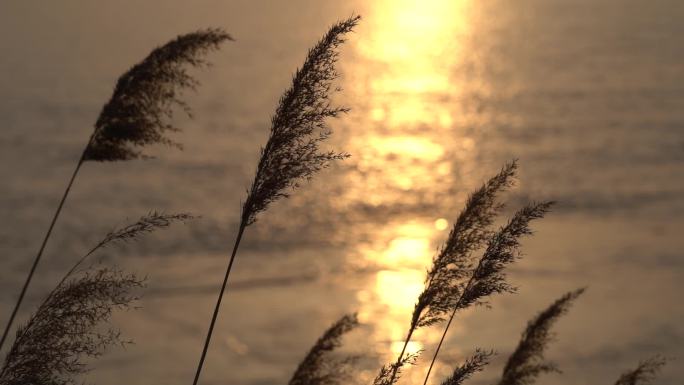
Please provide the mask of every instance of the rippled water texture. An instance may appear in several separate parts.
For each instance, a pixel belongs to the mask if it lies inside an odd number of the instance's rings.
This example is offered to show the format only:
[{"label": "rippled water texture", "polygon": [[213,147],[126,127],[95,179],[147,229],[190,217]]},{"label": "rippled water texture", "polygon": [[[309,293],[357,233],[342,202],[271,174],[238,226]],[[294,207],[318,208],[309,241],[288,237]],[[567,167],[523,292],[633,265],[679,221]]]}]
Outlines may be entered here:
[{"label": "rippled water texture", "polygon": [[[104,253],[102,259],[151,276],[140,311],[119,315],[114,320],[136,344],[103,357],[87,380],[101,384],[187,384],[191,380],[238,218],[240,206],[268,132],[270,115],[305,53],[334,21],[358,12],[364,19],[341,52],[339,102],[351,107],[350,113],[332,122],[335,134],[330,145],[353,155],[271,208],[246,234],[203,375],[203,384],[282,384],[324,328],[345,312],[357,312],[364,325],[346,339],[344,350],[360,354],[357,383],[368,383],[381,365],[399,352],[416,296],[423,287],[424,272],[469,193],[510,159],[520,159],[520,182],[506,197],[506,216],[529,200],[554,199],[560,204],[548,218],[535,224],[536,235],[524,242],[525,258],[509,272],[520,293],[493,298],[491,311],[481,307],[459,315],[452,327],[433,377],[437,381],[477,346],[501,352],[494,364],[471,383],[492,384],[529,318],[563,293],[584,285],[590,289],[556,328],[559,335],[547,354],[566,372],[542,379],[551,384],[611,383],[621,371],[656,353],[676,358],[661,375],[659,384],[680,384],[684,376],[684,311],[682,307],[684,204],[684,5],[679,1],[556,0],[490,1],[456,0],[295,1],[279,2],[223,1],[22,1],[0,3],[0,124],[0,184],[1,316],[6,317],[70,172],[117,77],[154,47],[179,34],[210,26],[224,27],[238,39],[210,58],[215,65],[198,73],[203,87],[187,97],[196,119],[177,118],[185,151],[157,149],[158,160],[109,164],[86,164],[67,203],[25,308],[30,310],[79,254],[114,226],[152,210],[189,211],[203,216],[200,220]],[[425,350],[423,359],[403,377],[402,383],[420,382],[442,328],[419,332],[409,350]]]}]

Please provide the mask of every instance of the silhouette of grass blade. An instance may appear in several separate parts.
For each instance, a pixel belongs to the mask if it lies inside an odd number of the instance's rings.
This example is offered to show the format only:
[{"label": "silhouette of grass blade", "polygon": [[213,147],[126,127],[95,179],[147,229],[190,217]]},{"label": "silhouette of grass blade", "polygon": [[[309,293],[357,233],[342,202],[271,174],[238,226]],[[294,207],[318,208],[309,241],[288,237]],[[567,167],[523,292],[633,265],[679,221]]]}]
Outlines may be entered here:
[{"label": "silhouette of grass blade", "polygon": [[317,341],[297,368],[288,385],[331,385],[338,384],[345,378],[345,365],[348,361],[335,360],[329,357],[329,353],[341,345],[340,341],[342,336],[358,326],[358,321],[356,315],[345,315],[331,326]]},{"label": "silhouette of grass blade", "polygon": [[128,242],[136,239],[140,236],[146,233],[150,233],[158,229],[169,227],[174,222],[185,222],[196,218],[188,213],[165,214],[153,211],[143,216],[133,223],[109,232],[101,242],[97,245],[98,249],[111,243],[120,242]]},{"label": "silhouette of grass blade", "polygon": [[616,385],[632,385],[647,384],[652,381],[663,366],[667,363],[666,359],[660,356],[656,356],[641,362],[635,369],[626,372],[622,374],[615,384]]},{"label": "silhouette of grass blade", "polygon": [[459,214],[445,242],[433,260],[432,266],[427,274],[425,287],[419,296],[413,311],[409,328],[403,347],[395,363],[395,368],[401,361],[406,348],[415,330],[421,327],[429,326],[443,321],[445,315],[454,311],[458,303],[454,298],[459,298],[463,290],[462,281],[472,274],[473,268],[471,253],[480,248],[492,237],[492,233],[489,229],[497,214],[503,206],[495,201],[499,193],[512,186],[518,164],[515,160],[504,165],[500,172],[491,178],[481,187],[469,196],[464,209]]},{"label": "silhouette of grass blade", "polygon": [[21,384],[47,384],[64,385],[77,383],[76,376],[88,370],[83,360],[88,357],[98,357],[110,345],[123,342],[119,337],[118,331],[112,329],[102,332],[99,326],[107,322],[115,309],[129,309],[132,302],[138,299],[134,292],[144,286],[144,280],[118,270],[106,268],[88,269],[76,273],[78,269],[91,254],[112,243],[131,241],[155,230],[168,227],[171,223],[179,221],[184,222],[195,217],[187,213],[163,214],[152,211],[133,223],[110,232],[94,247],[79,259],[49,294],[26,324],[17,331],[15,341],[5,359],[0,376],[0,385]]},{"label": "silhouette of grass blade", "polygon": [[515,288],[506,281],[505,268],[516,260],[520,255],[519,247],[521,237],[533,234],[529,226],[531,221],[542,218],[550,209],[554,202],[543,202],[528,205],[518,211],[508,223],[492,236],[484,253],[477,266],[473,271],[471,279],[463,290],[462,296],[453,304],[456,310],[466,308],[474,304],[486,304],[486,298],[496,293],[514,292]]},{"label": "silhouette of grass blade", "polygon": [[574,291],[567,293],[553,303],[529,322],[516,349],[509,358],[505,366],[499,385],[531,385],[541,373],[560,372],[555,364],[544,360],[543,352],[553,338],[551,327],[562,315],[566,314],[573,302],[586,290],[579,289]]},{"label": "silhouette of grass blade", "polygon": [[424,383],[426,385],[450,326],[457,312],[473,305],[487,304],[486,300],[490,296],[498,293],[515,292],[515,288],[506,281],[505,268],[516,260],[520,255],[520,240],[523,236],[532,234],[530,227],[530,221],[543,217],[551,208],[553,201],[528,205],[517,211],[511,220],[490,237],[485,250],[476,267],[470,271],[470,277],[467,282],[455,285],[454,295],[448,305],[451,310],[451,314],[434,354],[427,372]]},{"label": "silhouette of grass blade", "polygon": [[207,29],[182,35],[162,46],[155,49],[141,62],[134,66],[120,77],[110,100],[103,108],[96,123],[94,132],[83,155],[83,161],[119,161],[145,157],[137,147],[142,147],[152,144],[160,144],[177,147],[181,146],[167,137],[166,132],[179,130],[169,122],[175,107],[180,107],[190,115],[190,108],[180,97],[181,91],[185,89],[194,90],[199,82],[187,72],[187,67],[200,67],[208,64],[202,57],[208,52],[217,49],[222,42],[233,38],[221,29]]},{"label": "silhouette of grass blade", "polygon": [[344,35],[352,31],[360,19],[357,15],[333,25],[324,36],[308,53],[303,66],[294,75],[291,86],[282,96],[272,118],[269,139],[261,151],[261,155],[252,185],[248,190],[242,209],[240,223],[211,319],[192,385],[197,385],[201,374],[232,268],[246,227],[254,223],[258,213],[266,210],[269,204],[288,195],[288,189],[297,188],[299,182],[312,178],[314,174],[335,160],[345,158],[346,154],[319,151],[319,144],[330,136],[331,131],[326,122],[327,118],[334,117],[348,110],[344,108],[331,106],[330,95],[333,80],[338,77],[335,67],[338,57],[337,49],[344,41]]},{"label": "silhouette of grass blade", "polygon": [[432,266],[427,275],[427,283],[415,306],[412,317],[412,328],[428,326],[442,321],[445,314],[452,310],[453,304],[453,298],[460,294],[458,283],[469,274],[472,269],[471,254],[485,243],[493,233],[488,229],[503,206],[495,201],[498,194],[512,185],[517,167],[517,161],[512,161],[504,166],[498,174],[491,178],[480,188],[470,195],[463,210],[456,219],[447,239],[434,259]]},{"label": "silhouette of grass blade", "polygon": [[452,374],[443,381],[440,385],[461,385],[466,380],[476,373],[484,370],[484,367],[489,364],[491,356],[495,355],[493,351],[484,351],[479,349],[462,364],[455,369]]},{"label": "silhouette of grass blade", "polygon": [[360,19],[360,16],[353,16],[332,26],[324,37],[310,50],[302,67],[294,74],[290,88],[282,95],[271,121],[271,129],[269,139],[262,150],[255,177],[243,206],[242,215],[242,224],[246,226],[255,222],[258,213],[266,210],[269,204],[288,195],[288,189],[297,188],[302,180],[310,179],[315,173],[326,167],[333,161],[345,158],[348,154],[320,151],[319,145],[330,136],[332,132],[326,121],[347,111],[349,109],[331,105],[330,98],[333,81],[339,76],[335,68],[338,57],[338,47],[345,42],[344,35],[352,31]]},{"label": "silhouette of grass blade", "polygon": [[117,330],[111,328],[104,331],[98,327],[107,322],[115,309],[128,309],[137,298],[135,291],[145,285],[143,281],[134,275],[107,268],[100,268],[87,271],[59,284],[55,289],[40,305],[35,313],[26,324],[18,329],[15,341],[6,356],[0,375],[0,384],[5,385],[43,384],[62,385],[74,385],[79,383],[77,376],[88,371],[85,359],[99,357],[110,345],[124,343]]},{"label": "silhouette of grass blade", "polygon": [[410,353],[405,355],[401,355],[401,358],[397,361],[391,364],[383,366],[373,381],[373,385],[393,385],[398,381],[401,376],[403,367],[407,365],[414,365],[420,353],[420,352],[416,353]]},{"label": "silhouette of grass blade", "polygon": [[188,213],[163,214],[153,211],[140,218],[135,222],[111,231],[97,244],[88,252],[82,256],[66,274],[62,280],[63,283],[69,276],[77,270],[88,257],[97,251],[117,242],[128,242],[136,240],[143,235],[150,233],[156,230],[168,227],[174,222],[181,222],[183,223],[196,217]]}]

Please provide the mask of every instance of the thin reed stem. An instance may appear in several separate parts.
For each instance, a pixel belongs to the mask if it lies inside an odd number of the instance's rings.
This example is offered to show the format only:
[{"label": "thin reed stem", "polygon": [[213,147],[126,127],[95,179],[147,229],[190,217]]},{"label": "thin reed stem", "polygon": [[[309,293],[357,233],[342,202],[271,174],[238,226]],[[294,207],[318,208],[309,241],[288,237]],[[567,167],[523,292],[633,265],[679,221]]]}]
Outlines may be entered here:
[{"label": "thin reed stem", "polygon": [[437,346],[436,350],[431,361],[427,372],[424,381],[423,385],[426,385],[430,375],[438,354],[445,339],[448,330],[453,320],[457,310],[454,310],[451,315],[448,321],[444,331]]},{"label": "thin reed stem", "polygon": [[[46,234],[44,238],[30,270],[27,276],[21,291],[5,327],[0,344],[0,349],[1,351],[8,336],[16,316],[37,268],[51,234],[72,186],[81,167],[84,162],[85,154],[85,150],[84,150],[75,168],[54,215],[49,226]],[[92,142],[92,135],[88,143]]]},{"label": "thin reed stem", "polygon": [[461,293],[457,302],[456,303],[444,330],[434,354],[425,377],[423,385],[427,384],[430,374],[440,350],[450,326],[457,312],[461,307],[465,293],[467,293],[471,287],[475,277],[481,268],[483,259],[480,259],[478,265],[471,276],[465,288]]},{"label": "thin reed stem", "polygon": [[427,384],[428,380],[435,362],[450,326],[458,310],[461,308],[464,296],[464,294],[468,292],[472,285],[474,278],[477,274],[482,265],[482,258],[470,278],[465,289],[461,293],[457,302],[452,312],[444,330],[429,366],[428,370],[425,377],[423,385]]},{"label": "thin reed stem", "polygon": [[406,338],[404,344],[395,364],[392,367],[392,373],[389,384],[393,384],[399,369],[400,369],[402,360],[406,349],[414,331],[415,331],[418,325],[412,324],[410,328]]},{"label": "thin reed stem", "polygon": [[236,254],[240,244],[243,233],[246,227],[245,223],[241,223],[234,245],[233,249],[219,294],[217,300],[203,348],[202,354],[201,355],[193,382],[193,385],[197,385],[204,363],[215,325],[224,293],[226,291],[228,280]]}]

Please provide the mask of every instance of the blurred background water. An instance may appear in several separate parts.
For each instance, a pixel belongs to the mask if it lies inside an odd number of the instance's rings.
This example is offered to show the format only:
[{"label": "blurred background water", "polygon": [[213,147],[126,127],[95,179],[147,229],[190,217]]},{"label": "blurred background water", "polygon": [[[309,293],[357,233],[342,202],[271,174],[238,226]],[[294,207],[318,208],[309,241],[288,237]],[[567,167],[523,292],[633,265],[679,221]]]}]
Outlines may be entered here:
[{"label": "blurred background water", "polygon": [[[363,326],[346,338],[345,351],[362,354],[355,383],[368,383],[381,365],[396,356],[427,266],[469,193],[510,159],[519,158],[521,169],[518,186],[506,196],[507,214],[529,200],[559,200],[555,213],[534,225],[537,235],[524,241],[525,258],[511,269],[510,278],[520,293],[493,298],[491,311],[480,307],[459,316],[448,337],[434,376],[435,383],[477,346],[501,352],[489,369],[471,381],[475,384],[494,382],[528,319],[566,291],[588,285],[589,290],[557,327],[558,337],[547,353],[565,372],[543,378],[550,384],[611,383],[621,371],[658,352],[674,358],[656,383],[679,384],[684,377],[684,310],[679,299],[683,289],[684,167],[684,3],[677,0],[523,0],[518,2],[457,0],[296,1],[119,1],[113,2],[24,0],[0,2],[0,198],[0,251],[0,318],[4,320],[102,105],[108,99],[118,76],[158,45],[179,34],[206,27],[224,27],[237,39],[209,58],[215,65],[197,74],[204,85],[186,97],[197,115],[193,120],[177,117],[185,152],[157,148],[158,160],[85,165],[69,198],[22,316],[46,293],[73,261],[107,231],[151,210],[189,211],[203,218],[102,254],[100,259],[150,276],[149,288],[139,311],[117,315],[114,322],[137,344],[104,356],[86,380],[101,384],[186,384],[191,380],[236,227],[240,205],[268,131],[270,114],[307,51],[334,21],[358,12],[364,19],[342,51],[339,102],[352,107],[351,113],[331,122],[335,132],[331,145],[352,155],[267,211],[246,234],[203,375],[203,384],[283,384],[312,343],[329,324],[346,312],[358,311]],[[406,373],[402,382],[420,381],[442,328],[421,332],[409,348],[427,350],[417,366]]]}]

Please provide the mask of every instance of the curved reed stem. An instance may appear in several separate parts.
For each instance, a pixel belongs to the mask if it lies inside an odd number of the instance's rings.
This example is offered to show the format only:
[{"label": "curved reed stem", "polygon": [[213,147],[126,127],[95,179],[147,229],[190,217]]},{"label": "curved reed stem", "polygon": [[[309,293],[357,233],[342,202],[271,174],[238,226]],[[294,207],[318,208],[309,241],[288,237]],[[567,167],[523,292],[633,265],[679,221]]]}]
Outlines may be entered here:
[{"label": "curved reed stem", "polygon": [[[81,167],[84,162],[85,150],[84,150],[64,192],[60,202],[48,228],[47,232],[44,238],[30,270],[27,276],[21,291],[5,327],[0,343],[0,351],[4,345],[24,297],[31,282],[51,234],[72,186]],[[93,140],[91,135],[91,138],[88,143]]]},{"label": "curved reed stem", "polygon": [[233,249],[219,294],[217,300],[210,324],[196,372],[193,382],[193,385],[197,385],[204,363],[213,332],[214,327],[216,322],[223,296],[227,286],[228,280],[243,233],[246,226],[245,224],[241,224],[235,241]]}]

